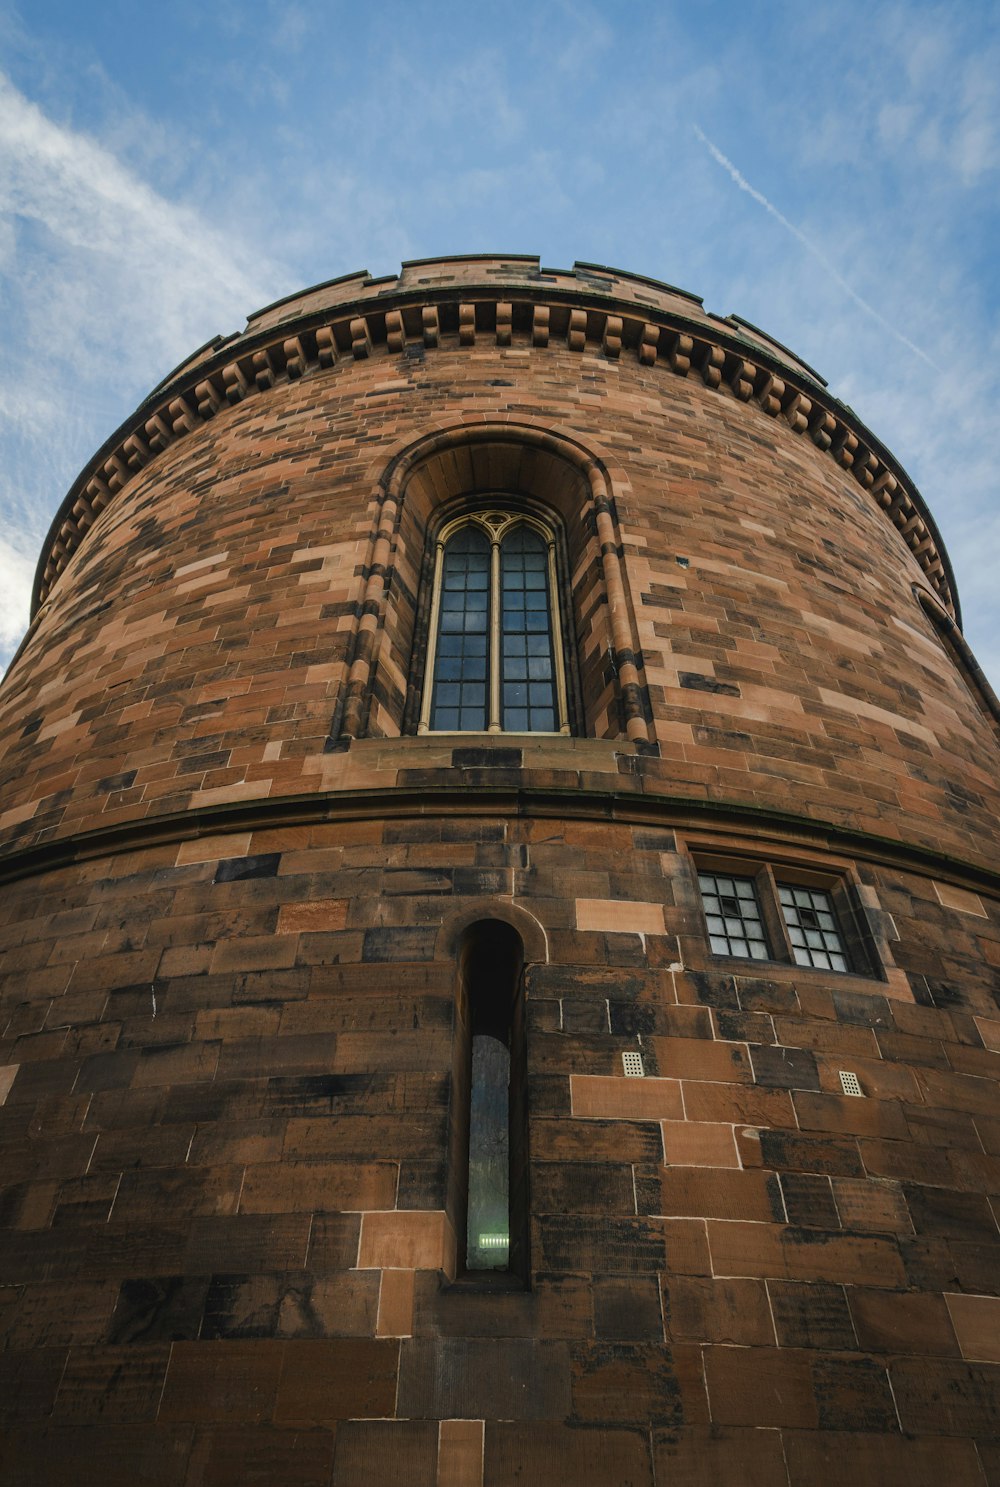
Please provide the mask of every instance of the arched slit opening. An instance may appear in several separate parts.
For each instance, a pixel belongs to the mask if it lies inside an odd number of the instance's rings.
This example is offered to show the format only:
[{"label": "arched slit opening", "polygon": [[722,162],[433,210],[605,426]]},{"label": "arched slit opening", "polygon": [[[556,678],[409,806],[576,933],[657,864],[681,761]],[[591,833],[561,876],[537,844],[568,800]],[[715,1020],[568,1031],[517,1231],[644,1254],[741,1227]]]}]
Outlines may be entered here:
[{"label": "arched slit opening", "polygon": [[459,948],[456,1054],[453,1081],[451,1146],[453,1179],[451,1195],[458,1239],[460,1274],[466,1280],[502,1278],[525,1285],[528,1278],[528,1173],[524,1006],[524,951],[520,936],[509,924],[498,920],[479,920],[466,929]]}]

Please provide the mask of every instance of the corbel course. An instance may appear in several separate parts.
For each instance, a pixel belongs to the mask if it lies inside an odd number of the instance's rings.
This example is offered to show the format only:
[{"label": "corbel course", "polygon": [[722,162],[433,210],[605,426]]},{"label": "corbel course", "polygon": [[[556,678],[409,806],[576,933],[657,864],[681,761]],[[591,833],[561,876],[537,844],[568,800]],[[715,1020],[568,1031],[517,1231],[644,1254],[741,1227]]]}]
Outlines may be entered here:
[{"label": "corbel course", "polygon": [[812,388],[804,390],[771,368],[703,333],[597,307],[585,309],[563,301],[551,304],[484,297],[459,303],[427,304],[388,309],[370,304],[294,334],[275,326],[271,342],[253,347],[208,371],[202,366],[194,384],[174,391],[157,407],[142,410],[138,424],[85,477],[56,523],[37,580],[38,602],[42,602],[100,512],[157,454],[230,406],[280,383],[336,367],[348,350],[355,361],[370,358],[381,344],[389,355],[402,353],[416,335],[429,350],[456,334],[459,346],[475,346],[478,326],[493,325],[496,345],[506,348],[522,335],[537,349],[549,347],[554,332],[572,352],[583,352],[589,341],[613,361],[628,347],[643,367],[654,367],[661,362],[677,375],[686,376],[694,369],[707,387],[755,405],[768,417],[782,417],[794,433],[808,436],[818,449],[829,454],[870,495],[900,533],[945,606],[953,606],[947,571],[932,528],[914,505],[899,478],[852,428],[848,414],[822,406]]}]

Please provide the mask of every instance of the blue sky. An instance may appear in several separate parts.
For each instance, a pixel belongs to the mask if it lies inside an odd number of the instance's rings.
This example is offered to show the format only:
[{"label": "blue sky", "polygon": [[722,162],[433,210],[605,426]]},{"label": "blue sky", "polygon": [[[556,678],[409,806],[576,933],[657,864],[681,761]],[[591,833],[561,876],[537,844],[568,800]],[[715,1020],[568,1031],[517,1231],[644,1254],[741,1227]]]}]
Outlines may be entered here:
[{"label": "blue sky", "polygon": [[392,273],[403,259],[462,251],[536,252],[555,267],[590,259],[665,279],[703,295],[707,308],[755,321],[814,365],[903,463],[933,509],[956,570],[968,641],[1000,689],[1000,506],[995,465],[1000,403],[1000,192],[1000,11],[993,0],[838,4],[539,0],[530,5],[387,0],[366,6],[331,0],[179,0],[155,9],[127,1],[0,3],[0,665],[24,633],[33,566],[53,512],[85,460],[182,355],[282,293],[359,268]]}]

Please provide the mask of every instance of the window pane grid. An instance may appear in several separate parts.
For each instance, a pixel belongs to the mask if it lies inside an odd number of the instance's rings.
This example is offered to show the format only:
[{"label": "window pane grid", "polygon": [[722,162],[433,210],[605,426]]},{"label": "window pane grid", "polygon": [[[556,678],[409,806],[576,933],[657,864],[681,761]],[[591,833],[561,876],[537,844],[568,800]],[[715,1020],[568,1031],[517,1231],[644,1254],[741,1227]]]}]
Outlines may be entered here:
[{"label": "window pane grid", "polygon": [[831,898],[825,891],[778,883],[779,899],[796,963],[800,965],[845,972],[849,970],[843,942],[834,917]]},{"label": "window pane grid", "polygon": [[542,539],[522,525],[509,534],[501,543],[501,642],[500,646],[501,726],[507,732],[555,732],[557,728],[557,704],[549,598],[547,549]]},{"label": "window pane grid", "polygon": [[449,543],[443,558],[438,639],[434,673],[433,705],[430,726],[439,731],[484,731],[488,725],[488,651],[490,546],[485,534],[473,527],[466,527]]},{"label": "window pane grid", "polygon": [[757,959],[768,959],[770,954],[752,879],[700,873],[699,882],[708,926],[711,949],[717,954]]}]

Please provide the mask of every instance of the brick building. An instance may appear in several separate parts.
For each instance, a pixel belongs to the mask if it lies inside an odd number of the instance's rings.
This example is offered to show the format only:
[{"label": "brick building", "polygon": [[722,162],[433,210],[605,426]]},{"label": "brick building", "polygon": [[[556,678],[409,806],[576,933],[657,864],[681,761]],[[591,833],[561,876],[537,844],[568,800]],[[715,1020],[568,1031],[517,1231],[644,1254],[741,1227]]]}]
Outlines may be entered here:
[{"label": "brick building", "polygon": [[950,563],[922,497],[892,455],[786,347],[674,287],[591,265],[553,272],[527,257],[406,263],[399,277],[348,276],[270,306],[175,370],[91,460],[63,503],[40,560],[32,626],[0,692],[0,1181],[0,1480],[164,1487],[499,1487],[512,1482],[785,1486],[1000,1484],[1000,872],[1000,712],[963,639]]}]

